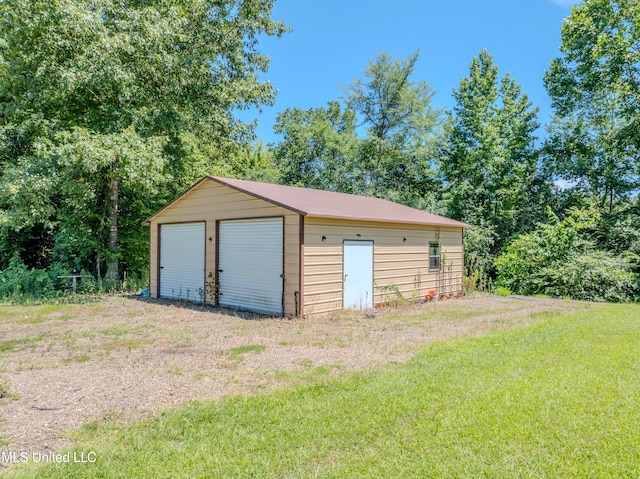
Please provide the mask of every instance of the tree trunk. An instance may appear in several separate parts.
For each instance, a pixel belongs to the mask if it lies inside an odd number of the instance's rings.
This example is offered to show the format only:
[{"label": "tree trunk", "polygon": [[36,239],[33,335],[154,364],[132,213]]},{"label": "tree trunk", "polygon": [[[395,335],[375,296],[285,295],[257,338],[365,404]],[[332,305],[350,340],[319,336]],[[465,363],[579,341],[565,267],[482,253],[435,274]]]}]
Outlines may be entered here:
[{"label": "tree trunk", "polygon": [[109,260],[107,270],[106,279],[116,282],[119,280],[119,243],[118,220],[119,211],[118,210],[119,188],[119,182],[118,178],[112,178],[109,189],[109,199],[110,203],[109,208],[110,232],[110,238],[109,249],[111,254]]},{"label": "tree trunk", "polygon": [[614,193],[613,188],[612,188],[609,193],[609,212],[611,215],[613,208],[613,199]]},{"label": "tree trunk", "polygon": [[101,260],[100,251],[98,251],[97,254],[96,262],[96,266],[98,282],[98,288],[101,289],[102,285],[101,266]]}]

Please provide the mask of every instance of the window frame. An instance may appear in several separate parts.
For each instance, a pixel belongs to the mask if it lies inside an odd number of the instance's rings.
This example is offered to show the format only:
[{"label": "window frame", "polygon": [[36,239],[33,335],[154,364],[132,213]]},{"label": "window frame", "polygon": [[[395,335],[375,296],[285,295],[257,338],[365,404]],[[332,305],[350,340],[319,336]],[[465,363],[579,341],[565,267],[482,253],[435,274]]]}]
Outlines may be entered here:
[{"label": "window frame", "polygon": [[[440,271],[442,266],[442,257],[441,242],[429,242],[429,271]],[[432,267],[432,259],[437,259],[437,267]],[[432,249],[433,247],[437,248],[437,255],[432,255]]]}]

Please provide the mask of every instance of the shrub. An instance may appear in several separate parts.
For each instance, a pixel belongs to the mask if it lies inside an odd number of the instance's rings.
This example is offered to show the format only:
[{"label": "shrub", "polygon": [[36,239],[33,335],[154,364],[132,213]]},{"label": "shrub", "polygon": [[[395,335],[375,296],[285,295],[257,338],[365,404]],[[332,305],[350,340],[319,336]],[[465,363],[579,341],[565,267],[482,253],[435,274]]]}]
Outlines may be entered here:
[{"label": "shrub", "polygon": [[587,253],[569,255],[565,261],[543,268],[536,274],[534,279],[539,285],[539,292],[558,297],[569,297],[582,300],[616,302],[625,302],[633,299],[636,286],[635,281],[635,276],[630,270],[630,266],[625,260],[605,251],[592,251]]},{"label": "shrub", "polygon": [[482,225],[474,225],[474,228],[468,228],[464,230],[464,239],[465,253],[464,257],[467,276],[471,277],[474,273],[478,274],[477,280],[479,281],[483,278],[491,276],[494,268],[494,258],[492,252],[495,243],[496,233],[490,226]]},{"label": "shrub", "polygon": [[25,265],[18,254],[14,254],[6,268],[0,271],[0,300],[16,303],[23,303],[58,300],[67,301],[83,301],[92,296],[107,292],[136,292],[147,287],[148,283],[148,275],[144,273],[128,275],[127,279],[122,282],[109,282],[96,280],[87,270],[80,271],[81,278],[77,282],[77,295],[73,295],[72,282],[71,278],[59,278],[59,276],[67,276],[73,274],[70,269],[55,262],[48,270],[29,268]]},{"label": "shrub", "polygon": [[0,298],[13,299],[43,297],[56,296],[57,278],[57,271],[48,272],[44,270],[30,269],[23,263],[18,255],[14,254],[9,263],[8,267],[0,272]]},{"label": "shrub", "polygon": [[607,251],[597,250],[595,244],[589,237],[590,230],[599,219],[598,213],[592,210],[573,210],[568,218],[562,221],[550,213],[550,223],[540,225],[532,232],[517,238],[508,245],[496,260],[496,285],[508,288],[516,293],[530,295],[541,294],[585,300],[621,302],[633,299],[637,291],[636,277],[631,270],[631,264],[625,259]]},{"label": "shrub", "polygon": [[498,287],[494,292],[496,295],[505,297],[510,295],[512,294],[511,290],[505,287]]},{"label": "shrub", "polygon": [[467,274],[463,277],[463,290],[464,294],[468,295],[472,295],[477,292],[486,292],[492,290],[492,281],[490,277],[486,274],[482,274],[477,270],[476,270]]}]

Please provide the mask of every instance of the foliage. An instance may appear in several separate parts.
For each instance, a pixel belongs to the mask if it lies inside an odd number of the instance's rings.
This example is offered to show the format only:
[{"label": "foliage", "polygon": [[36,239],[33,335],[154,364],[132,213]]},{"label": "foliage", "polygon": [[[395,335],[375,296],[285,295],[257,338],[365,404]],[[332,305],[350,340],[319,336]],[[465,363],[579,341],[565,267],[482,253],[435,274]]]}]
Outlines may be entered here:
[{"label": "foliage", "polygon": [[498,69],[489,53],[484,49],[471,63],[468,76],[461,80],[459,88],[454,89],[454,98],[456,102],[448,130],[448,146],[441,160],[441,168],[446,184],[446,197],[450,216],[457,219],[488,229],[487,238],[493,237],[490,253],[495,255],[509,236],[526,228],[531,220],[526,213],[529,205],[534,204],[535,184],[537,180],[537,152],[535,146],[535,131],[538,127],[537,112],[520,86],[509,74],[499,80]]},{"label": "foliage", "polygon": [[273,148],[273,155],[281,171],[281,181],[285,184],[335,191],[350,192],[353,188],[353,161],[356,151],[357,139],[355,131],[355,114],[347,109],[342,109],[339,102],[331,101],[326,108],[314,108],[304,111],[297,108],[288,109],[278,114],[274,128],[276,134],[282,135],[283,139]]},{"label": "foliage", "polygon": [[630,197],[639,187],[640,174],[638,157],[640,117],[640,83],[638,79],[640,54],[640,7],[638,3],[624,0],[586,0],[574,8],[562,27],[562,57],[552,60],[550,69],[545,73],[544,81],[556,111],[556,116],[550,126],[550,135],[546,145],[549,166],[555,175],[567,181],[579,192],[596,195],[600,198],[602,208],[612,212],[616,202]]},{"label": "foliage", "polygon": [[563,56],[552,61],[550,69],[545,73],[545,84],[553,101],[553,105],[560,115],[581,111],[604,100],[615,100],[618,104],[616,119],[621,119],[626,136],[620,136],[621,147],[639,146],[640,135],[638,126],[640,106],[640,3],[626,0],[585,0],[573,8],[571,14],[562,25],[561,36],[561,51]]},{"label": "foliage", "polygon": [[598,250],[591,234],[600,220],[599,214],[593,210],[575,210],[562,221],[550,213],[549,224],[541,224],[533,231],[517,238],[505,247],[504,251],[496,260],[497,279],[496,284],[506,287],[520,294],[542,294],[554,296],[596,301],[629,301],[637,292],[637,281],[631,269],[631,264],[625,259],[606,251]]},{"label": "foliage", "polygon": [[357,192],[371,196],[386,197],[395,193],[405,197],[405,204],[412,204],[416,198],[429,198],[439,188],[433,165],[442,140],[443,112],[432,106],[433,89],[426,81],[412,79],[419,55],[417,51],[404,59],[396,59],[386,52],[379,52],[374,60],[369,62],[362,76],[343,88],[345,107],[355,112],[362,126],[366,129],[366,138],[361,140],[352,179],[357,185]]},{"label": "foliage", "polygon": [[434,91],[426,81],[412,79],[418,57],[418,51],[403,59],[397,59],[385,52],[380,52],[367,66],[362,77],[343,88],[345,105],[357,114],[361,125],[365,127],[367,135],[360,145],[354,180],[359,183],[358,190],[370,196],[385,196],[386,192],[402,190],[419,197],[427,197],[436,184],[432,163],[435,158],[442,123],[441,112],[431,106]]},{"label": "foliage", "polygon": [[503,287],[497,287],[494,292],[496,295],[505,297],[510,295],[513,293],[512,292],[509,288]]},{"label": "foliage", "polygon": [[635,149],[622,148],[623,137],[627,134],[622,124],[616,100],[612,98],[605,98],[598,102],[592,100],[573,112],[564,116],[556,115],[549,126],[549,136],[545,142],[544,149],[546,167],[554,177],[564,180],[573,194],[592,195],[599,199],[600,208],[611,213],[618,202],[629,198],[638,188],[638,172],[635,164],[637,154]]},{"label": "foliage", "polygon": [[[106,275],[112,282],[120,279],[123,268],[140,272],[146,263],[145,232],[139,223],[201,175],[218,171],[245,172],[250,168],[220,166],[230,157],[249,160],[242,150],[251,138],[253,125],[244,125],[234,117],[235,110],[274,102],[275,88],[257,77],[268,68],[268,59],[256,49],[259,35],[279,35],[286,30],[283,24],[270,19],[272,0],[121,2],[116,0],[39,2],[22,0],[0,3],[0,162],[4,167],[0,176],[0,244],[15,240],[15,249],[40,268],[58,261],[71,268],[87,268],[100,277]],[[41,244],[33,258],[27,252],[34,244]]]},{"label": "foliage", "polygon": [[464,295],[472,295],[478,292],[488,292],[491,288],[491,279],[487,276],[481,275],[479,271],[476,270],[464,275],[463,280],[462,287]]},{"label": "foliage", "polygon": [[623,259],[605,251],[595,250],[584,253],[571,253],[564,262],[541,268],[534,279],[540,286],[538,292],[556,297],[569,297],[581,300],[617,302],[631,301],[638,292],[637,287],[637,279],[631,271],[629,263]]},{"label": "foliage", "polygon": [[[501,330],[484,337],[434,342],[410,362],[378,368],[372,372],[346,374],[336,379],[321,375],[303,385],[286,387],[272,393],[189,404],[130,425],[107,421],[88,426],[74,437],[72,453],[95,451],[96,463],[29,463],[3,472],[8,478],[189,477],[429,477],[448,478],[471,477],[590,477],[627,478],[640,468],[640,456],[634,453],[640,446],[640,372],[637,367],[640,345],[637,335],[640,311],[638,305],[590,305],[572,314],[549,311],[529,314],[527,323],[538,323],[526,328]],[[415,324],[415,311],[406,319]]]},{"label": "foliage", "polygon": [[144,270],[144,252],[141,248],[135,249],[136,236],[145,238],[148,234],[138,222],[131,222],[133,218],[139,219],[141,214],[150,214],[150,205],[144,199],[158,194],[157,186],[163,169],[162,140],[155,138],[143,139],[131,128],[119,134],[97,135],[85,129],[75,128],[70,131],[56,134],[53,139],[41,139],[34,146],[34,157],[19,159],[16,165],[5,170],[3,179],[4,193],[0,195],[7,206],[4,221],[14,229],[33,227],[43,223],[54,245],[51,260],[61,262],[75,269],[95,267],[100,274],[100,260],[109,260],[111,255],[120,253],[118,241],[113,251],[111,237],[113,224],[104,216],[111,199],[113,181],[118,181],[119,204],[125,206],[126,210],[140,208],[137,212],[131,210],[132,216],[127,216],[129,229],[119,228],[127,240],[125,255],[138,271]]},{"label": "foliage", "polygon": [[550,175],[567,183],[567,188],[562,193],[564,203],[588,205],[597,202],[596,223],[590,232],[588,246],[564,252],[564,260],[541,265],[537,273],[537,290],[558,296],[611,301],[626,301],[639,293],[633,271],[637,271],[639,246],[637,204],[636,194],[640,185],[639,134],[640,83],[638,79],[640,36],[640,8],[637,2],[622,0],[586,0],[574,7],[562,27],[562,56],[552,61],[550,69],[545,73],[544,81],[556,114],[549,128],[549,136],[544,146],[545,167]]},{"label": "foliage", "polygon": [[381,197],[415,207],[443,213],[444,209],[438,200],[439,184],[433,167],[442,138],[443,113],[431,106],[433,91],[425,81],[412,79],[418,57],[417,52],[404,59],[398,59],[385,52],[380,52],[373,61],[369,62],[362,76],[344,88],[342,102],[330,101],[326,108],[288,109],[278,115],[274,131],[284,138],[272,148],[282,174],[281,181],[285,183],[342,192]]},{"label": "foliage", "polygon": [[36,298],[52,298],[57,296],[56,290],[60,282],[57,278],[58,275],[64,275],[70,272],[57,268],[53,268],[48,272],[43,270],[29,269],[16,254],[11,260],[7,268],[0,270],[0,299],[17,301]]},{"label": "foliage", "polygon": [[475,225],[471,228],[465,228],[463,236],[465,251],[464,259],[465,263],[465,270],[468,276],[477,272],[479,281],[484,282],[485,278],[492,276],[494,258],[491,253],[495,240],[496,234],[493,228],[489,225]]},{"label": "foliage", "polygon": [[278,183],[282,178],[272,151],[263,142],[259,140],[241,148],[233,155],[229,156],[225,165],[231,171],[220,173],[224,176],[264,182],[269,183]]},{"label": "foliage", "polygon": [[632,201],[627,202],[619,206],[611,213],[606,213],[602,215],[602,219],[598,227],[599,236],[598,241],[600,247],[615,254],[627,256],[631,260],[638,266],[640,263],[640,209],[638,205],[638,196]]},{"label": "foliage", "polygon": [[[0,302],[7,302],[17,304],[29,304],[45,302],[68,302],[83,301],[91,298],[96,295],[114,292],[138,292],[148,285],[148,274],[139,275],[130,274],[121,282],[113,282],[97,280],[87,270],[82,270],[78,273],[59,263],[54,263],[47,270],[41,269],[29,268],[16,252],[6,268],[0,271]],[[60,278],[59,276],[77,275],[81,276],[76,280],[76,293],[72,292],[72,278]]]}]

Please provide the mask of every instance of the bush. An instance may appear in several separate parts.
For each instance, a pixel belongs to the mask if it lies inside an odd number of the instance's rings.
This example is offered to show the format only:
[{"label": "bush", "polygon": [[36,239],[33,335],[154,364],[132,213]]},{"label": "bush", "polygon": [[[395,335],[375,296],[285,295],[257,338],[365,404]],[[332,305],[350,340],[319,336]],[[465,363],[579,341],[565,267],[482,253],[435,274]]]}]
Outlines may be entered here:
[{"label": "bush", "polygon": [[49,271],[34,269],[30,269],[25,265],[16,253],[11,259],[7,268],[0,272],[0,298],[13,300],[17,300],[33,298],[44,298],[56,296],[57,292],[58,281],[57,276],[63,273],[54,269]]},{"label": "bush", "polygon": [[503,253],[496,260],[497,279],[495,284],[510,289],[516,293],[529,295],[542,294],[557,297],[567,297],[584,300],[620,302],[632,300],[637,293],[637,280],[631,269],[631,264],[625,259],[607,251],[598,250],[590,237],[590,230],[599,219],[599,215],[592,210],[574,210],[565,220],[561,221],[550,213],[550,223],[540,225],[532,232],[517,238],[505,248]]},{"label": "bush", "polygon": [[83,300],[88,297],[107,292],[137,292],[148,286],[148,274],[130,274],[125,281],[116,283],[96,280],[89,272],[83,270],[79,273],[81,277],[77,282],[76,296],[73,292],[71,278],[58,278],[58,276],[68,276],[74,274],[70,269],[58,264],[53,264],[48,270],[29,268],[25,265],[18,254],[14,254],[7,268],[0,271],[0,300],[16,303],[20,303],[59,300],[68,301]]},{"label": "bush", "polygon": [[604,251],[592,251],[588,253],[568,255],[567,261],[543,268],[535,275],[534,281],[540,285],[539,292],[557,297],[569,297],[581,300],[616,302],[627,302],[634,298],[636,285],[635,276],[630,270],[630,265],[624,260]]},{"label": "bush", "polygon": [[492,251],[495,244],[496,233],[491,227],[483,225],[478,225],[464,230],[464,241],[465,253],[464,257],[467,276],[471,276],[477,272],[479,281],[483,278],[491,277],[494,267],[494,258]]},{"label": "bush", "polygon": [[511,290],[505,287],[498,287],[494,292],[496,295],[506,297],[506,296],[510,296],[512,294]]}]

